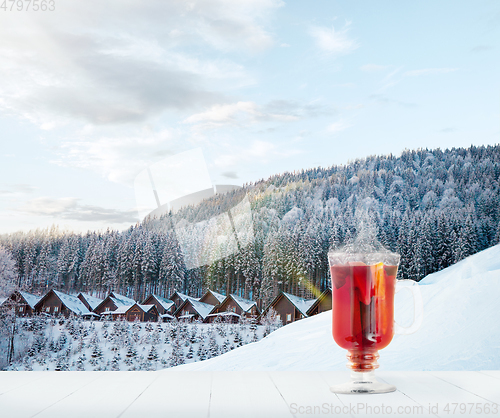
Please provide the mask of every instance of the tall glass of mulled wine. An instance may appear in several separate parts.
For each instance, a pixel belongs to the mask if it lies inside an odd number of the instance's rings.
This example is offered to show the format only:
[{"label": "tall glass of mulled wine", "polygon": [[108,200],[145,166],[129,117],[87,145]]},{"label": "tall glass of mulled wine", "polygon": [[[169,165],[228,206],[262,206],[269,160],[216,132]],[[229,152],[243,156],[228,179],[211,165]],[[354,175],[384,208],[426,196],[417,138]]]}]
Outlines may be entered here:
[{"label": "tall glass of mulled wine", "polygon": [[[408,334],[415,332],[420,326],[422,319],[422,301],[419,288],[416,282],[409,280],[395,280],[400,259],[399,255],[386,250],[379,245],[376,249],[372,247],[362,252],[351,247],[342,251],[332,251],[328,253],[332,283],[332,331],[335,342],[341,347],[347,350],[348,367],[351,371],[351,381],[330,388],[334,393],[384,393],[396,390],[395,386],[379,382],[375,379],[374,371],[378,366],[379,351],[389,345],[395,333]],[[406,287],[413,293],[415,310],[414,322],[409,328],[403,328],[394,322],[394,298],[398,281],[412,284]]]}]

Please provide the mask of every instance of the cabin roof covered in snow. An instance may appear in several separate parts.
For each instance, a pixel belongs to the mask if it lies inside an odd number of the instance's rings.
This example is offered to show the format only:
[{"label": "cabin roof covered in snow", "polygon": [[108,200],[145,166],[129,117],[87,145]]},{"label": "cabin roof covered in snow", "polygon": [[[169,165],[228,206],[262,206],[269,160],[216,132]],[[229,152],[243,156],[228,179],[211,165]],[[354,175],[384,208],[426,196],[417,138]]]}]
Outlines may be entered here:
[{"label": "cabin roof covered in snow", "polygon": [[136,301],[132,299],[122,295],[118,294],[114,292],[111,292],[109,296],[113,298],[114,299],[119,300],[120,305],[132,305],[136,303]]},{"label": "cabin roof covered in snow", "polygon": [[91,308],[92,310],[96,309],[99,304],[103,301],[102,299],[89,295],[85,293],[81,292],[80,294],[87,302]]},{"label": "cabin roof covered in snow", "polygon": [[226,311],[224,312],[220,312],[207,315],[207,317],[224,316],[232,316],[240,318],[242,316],[233,312]]},{"label": "cabin roof covered in snow", "polygon": [[208,292],[210,292],[221,304],[225,299],[227,297],[219,293],[209,289]]},{"label": "cabin roof covered in snow", "polygon": [[189,296],[179,292],[176,292],[177,294],[183,301],[187,299]]},{"label": "cabin roof covered in snow", "polygon": [[290,294],[285,292],[281,292],[299,311],[302,315],[307,316],[307,314],[306,314],[309,309],[314,303],[317,299],[307,299],[293,295]]},{"label": "cabin roof covered in snow", "polygon": [[169,299],[158,296],[159,295],[152,294],[152,295],[165,310],[167,310],[171,308],[175,303]]},{"label": "cabin roof covered in snow", "polygon": [[233,294],[230,294],[231,298],[235,301],[244,312],[248,312],[255,304],[256,307],[256,302],[254,301],[249,300],[245,299]]},{"label": "cabin roof covered in snow", "polygon": [[176,290],[172,295],[173,298],[175,294],[176,295],[180,297],[179,298],[184,302],[186,301],[186,299],[200,300],[200,298],[193,298],[192,296],[186,295],[183,293],[179,292]]},{"label": "cabin roof covered in snow", "polygon": [[332,291],[330,287],[329,287],[319,295],[317,299],[314,300],[314,301],[308,309],[307,313],[308,317],[310,314],[315,308],[318,305],[323,301],[328,294],[331,296]]},{"label": "cabin roof covered in snow", "polygon": [[214,306],[206,303],[200,302],[197,300],[193,300],[191,299],[190,301],[193,307],[204,320],[208,314],[213,310]]},{"label": "cabin roof covered in snow", "polygon": [[144,305],[135,303],[131,305],[125,305],[118,307],[115,311],[109,312],[109,314],[114,315],[120,314],[124,314],[129,311],[129,310],[135,306],[137,306],[145,312],[149,312],[155,305],[151,304],[152,305]]},{"label": "cabin roof covered in snow", "polygon": [[74,296],[71,296],[55,290],[53,290],[54,293],[61,301],[66,307],[68,309],[78,315],[89,314],[90,312],[86,307],[81,301],[81,300]]},{"label": "cabin roof covered in snow", "polygon": [[[200,302],[196,299],[189,297],[179,306],[177,312],[182,312],[182,311],[186,305],[186,304],[190,303],[195,311],[204,319],[206,318],[209,313],[213,310],[214,306],[206,303]],[[183,315],[178,318],[186,317]]]},{"label": "cabin roof covered in snow", "polygon": [[131,306],[136,303],[136,302],[128,298],[124,300],[125,299],[118,298],[111,296],[108,297],[114,302],[117,307],[118,308],[122,306]]},{"label": "cabin roof covered in snow", "polygon": [[29,306],[33,309],[34,309],[34,307],[40,300],[42,298],[23,291],[19,291],[19,293],[25,300]]},{"label": "cabin roof covered in snow", "polygon": [[116,310],[112,311],[105,312],[102,314],[109,314],[114,315],[125,314],[133,305],[121,305],[123,306],[119,306]]}]

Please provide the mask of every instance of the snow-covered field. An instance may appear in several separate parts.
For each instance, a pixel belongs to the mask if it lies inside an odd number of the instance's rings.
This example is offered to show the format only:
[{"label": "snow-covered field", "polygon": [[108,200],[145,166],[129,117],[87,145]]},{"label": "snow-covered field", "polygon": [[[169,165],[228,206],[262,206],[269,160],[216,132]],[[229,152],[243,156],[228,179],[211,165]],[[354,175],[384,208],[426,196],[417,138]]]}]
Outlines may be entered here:
[{"label": "snow-covered field", "polygon": [[[499,370],[500,364],[500,244],[467,258],[448,268],[428,276],[419,283],[424,303],[424,320],[422,326],[415,334],[404,336],[396,335],[390,345],[380,352],[379,362],[381,370],[393,371],[404,370],[438,371],[457,370]],[[175,367],[174,370],[345,370],[346,352],[335,344],[331,335],[331,311],[290,324],[274,332],[259,342],[244,346],[221,356],[200,362]],[[401,325],[408,325],[412,318],[413,308],[409,292],[402,290],[396,297],[396,318]]]},{"label": "snow-covered field", "polygon": [[157,370],[214,357],[262,338],[265,333],[274,330],[273,326],[258,326],[248,323],[230,324],[222,323],[204,324],[195,322],[190,324],[175,321],[170,323],[147,323],[119,321],[92,322],[73,319],[55,321],[38,317],[19,321],[16,339],[16,360],[8,370],[40,370],[116,371]]}]

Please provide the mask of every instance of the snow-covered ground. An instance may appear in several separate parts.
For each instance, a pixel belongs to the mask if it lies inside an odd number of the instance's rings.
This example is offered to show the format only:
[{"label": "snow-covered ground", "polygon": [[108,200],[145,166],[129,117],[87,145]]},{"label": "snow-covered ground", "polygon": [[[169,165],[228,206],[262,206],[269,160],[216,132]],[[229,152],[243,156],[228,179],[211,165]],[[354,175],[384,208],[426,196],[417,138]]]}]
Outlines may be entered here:
[{"label": "snow-covered ground", "polygon": [[15,339],[16,353],[15,360],[8,370],[24,370],[43,371],[47,370],[94,371],[120,371],[157,370],[213,357],[262,338],[265,333],[273,330],[273,326],[254,326],[247,322],[235,324],[215,323],[210,324],[173,322],[167,323],[147,323],[120,321],[91,322],[74,319],[55,321],[39,317],[31,319],[24,319],[18,322],[18,332]]},{"label": "snow-covered ground", "polygon": [[[450,267],[426,277],[419,283],[424,303],[424,320],[422,326],[415,334],[404,336],[396,335],[390,345],[380,352],[379,364],[382,370],[419,370],[423,371],[470,370],[499,370],[500,364],[500,244],[465,259]],[[331,311],[290,324],[274,332],[262,340],[239,348],[216,358],[175,367],[174,370],[345,370],[346,352],[335,344],[331,335]],[[401,325],[408,325],[412,318],[413,306],[409,292],[403,291],[396,295],[396,318]]]}]

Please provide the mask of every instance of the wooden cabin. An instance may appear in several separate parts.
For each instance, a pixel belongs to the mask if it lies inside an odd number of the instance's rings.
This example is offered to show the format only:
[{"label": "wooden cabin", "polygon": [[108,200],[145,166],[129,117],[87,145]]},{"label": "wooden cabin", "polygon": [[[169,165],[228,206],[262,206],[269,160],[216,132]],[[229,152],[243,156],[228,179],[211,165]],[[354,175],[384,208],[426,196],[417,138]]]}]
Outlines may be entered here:
[{"label": "wooden cabin", "polygon": [[2,307],[14,308],[16,315],[21,317],[28,316],[32,316],[35,311],[34,310],[35,305],[40,301],[41,297],[33,295],[29,293],[22,291],[15,291],[1,303]]},{"label": "wooden cabin", "polygon": [[102,299],[80,292],[77,297],[86,306],[88,310],[92,312],[96,309],[99,304],[103,302],[103,299]]},{"label": "wooden cabin", "polygon": [[172,314],[166,313],[165,314],[159,315],[159,319],[160,318],[162,322],[168,322],[173,320],[176,318]]},{"label": "wooden cabin", "polygon": [[210,314],[205,318],[205,323],[212,323],[218,320],[221,322],[226,323],[231,323],[235,324],[239,322],[241,318],[241,316],[233,312],[220,312],[216,313]]},{"label": "wooden cabin", "polygon": [[133,299],[117,293],[115,292],[110,292],[109,296],[110,296],[123,302],[127,302],[131,304],[135,304],[137,302]]},{"label": "wooden cabin", "polygon": [[[187,298],[190,298],[190,296],[184,294],[177,291],[173,291],[175,292],[169,297],[169,300],[173,301],[175,305],[174,313],[183,303],[184,303]],[[191,298],[195,300],[200,300],[197,298]]]},{"label": "wooden cabin", "polygon": [[261,314],[260,318],[262,319],[267,313],[271,307],[276,311],[279,320],[285,325],[308,316],[307,312],[316,300],[317,299],[306,299],[286,293],[281,291],[278,295]]},{"label": "wooden cabin", "polygon": [[157,322],[159,315],[156,307],[154,304],[146,305],[134,303],[133,305],[126,306],[122,306],[118,307],[115,311],[105,313],[102,315],[110,315],[112,320],[124,319],[128,321],[132,322],[137,320],[143,322]]},{"label": "wooden cabin", "polygon": [[316,300],[311,306],[307,312],[306,312],[308,316],[312,316],[325,311],[332,310],[332,292],[331,288],[327,288]]},{"label": "wooden cabin", "polygon": [[212,290],[208,289],[206,293],[198,300],[201,302],[206,303],[214,306],[218,306],[219,304],[223,302],[226,297],[223,295]]},{"label": "wooden cabin", "polygon": [[176,307],[175,303],[171,300],[159,296],[154,294],[149,295],[141,304],[146,305],[154,304],[156,307],[159,315],[171,314],[175,311]]},{"label": "wooden cabin", "polygon": [[76,315],[90,317],[95,315],[87,309],[80,299],[75,296],[71,296],[52,289],[44,296],[39,300],[35,306],[35,312],[53,315],[61,315],[68,317],[73,314]]},{"label": "wooden cabin", "polygon": [[223,312],[232,312],[238,315],[248,317],[254,316],[258,316],[260,312],[256,302],[242,298],[233,294],[230,294],[221,302],[219,306],[216,306],[210,314],[215,314]]},{"label": "wooden cabin", "polygon": [[107,312],[111,312],[115,311],[118,307],[125,306],[133,306],[136,302],[134,300],[114,292],[111,292],[94,310],[95,313],[99,315],[105,314]]},{"label": "wooden cabin", "polygon": [[177,319],[182,320],[190,321],[195,320],[200,320],[204,321],[214,308],[214,306],[206,303],[201,302],[196,299],[188,297],[180,306],[175,312],[174,315]]}]

